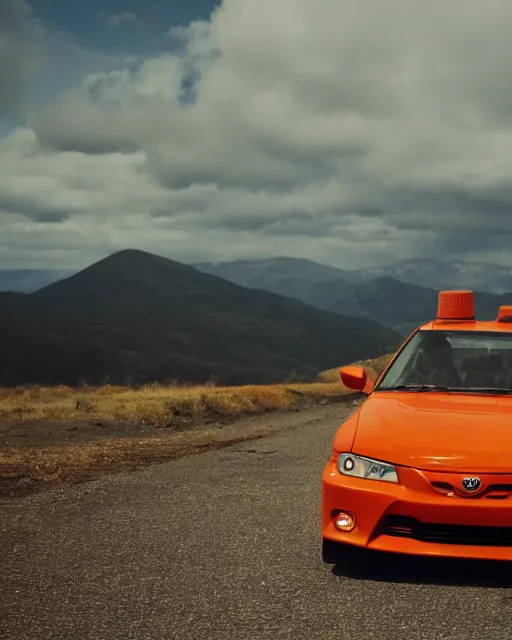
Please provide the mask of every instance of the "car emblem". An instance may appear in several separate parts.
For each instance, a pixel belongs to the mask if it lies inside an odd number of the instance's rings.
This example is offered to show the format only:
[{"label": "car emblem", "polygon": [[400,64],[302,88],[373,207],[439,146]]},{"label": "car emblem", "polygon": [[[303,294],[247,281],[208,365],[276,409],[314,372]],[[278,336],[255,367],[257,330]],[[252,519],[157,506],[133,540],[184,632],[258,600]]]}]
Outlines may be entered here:
[{"label": "car emblem", "polygon": [[481,484],[481,482],[480,478],[476,477],[467,477],[462,480],[462,485],[464,489],[468,492],[474,492],[480,488]]}]

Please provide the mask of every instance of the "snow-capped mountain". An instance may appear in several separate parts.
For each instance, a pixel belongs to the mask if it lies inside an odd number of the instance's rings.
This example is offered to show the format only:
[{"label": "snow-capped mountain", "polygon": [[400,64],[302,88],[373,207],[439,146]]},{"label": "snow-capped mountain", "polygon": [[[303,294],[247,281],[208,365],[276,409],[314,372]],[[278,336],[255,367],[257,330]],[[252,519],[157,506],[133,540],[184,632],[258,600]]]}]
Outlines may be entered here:
[{"label": "snow-capped mountain", "polygon": [[484,292],[500,294],[512,291],[512,268],[491,264],[467,262],[458,260],[442,260],[430,258],[403,261],[384,267],[360,270],[352,272],[357,278],[366,282],[379,277],[390,277],[406,283],[414,284],[437,290],[446,288],[457,289],[471,289]]},{"label": "snow-capped mountain", "polygon": [[497,265],[456,260],[442,260],[433,258],[402,261],[386,266],[356,270],[344,270],[302,259],[280,257],[275,259],[257,260],[242,260],[227,262],[195,264],[197,269],[225,278],[243,286],[265,289],[293,297],[303,297],[304,291],[319,284],[334,283],[341,285],[365,283],[378,278],[390,278],[436,290],[449,288],[454,289],[469,289],[491,293],[498,293],[512,292],[512,268]]}]

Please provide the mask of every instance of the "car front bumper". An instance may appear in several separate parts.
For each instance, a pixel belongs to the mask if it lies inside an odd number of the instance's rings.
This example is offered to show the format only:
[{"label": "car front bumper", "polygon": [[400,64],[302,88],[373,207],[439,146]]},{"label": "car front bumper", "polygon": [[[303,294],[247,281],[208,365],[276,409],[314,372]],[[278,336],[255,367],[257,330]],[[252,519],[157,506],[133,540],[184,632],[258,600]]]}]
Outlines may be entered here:
[{"label": "car front bumper", "polygon": [[[398,468],[399,484],[344,476],[338,472],[336,460],[330,459],[324,470],[322,480],[322,538],[375,550],[417,555],[502,560],[512,560],[512,475],[482,477],[483,491],[476,496],[464,497],[445,488],[450,485],[456,486],[464,476],[460,474],[442,473],[433,474],[409,468]],[[347,512],[355,516],[356,526],[351,532],[338,531],[334,523],[335,516],[339,511]]]}]

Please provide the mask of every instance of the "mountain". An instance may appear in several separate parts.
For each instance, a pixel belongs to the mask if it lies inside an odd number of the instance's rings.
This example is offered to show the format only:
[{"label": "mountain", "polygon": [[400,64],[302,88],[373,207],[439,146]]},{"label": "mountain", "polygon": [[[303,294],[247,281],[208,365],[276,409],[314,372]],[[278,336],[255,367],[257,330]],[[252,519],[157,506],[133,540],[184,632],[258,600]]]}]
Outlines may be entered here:
[{"label": "mountain", "polygon": [[433,289],[470,289],[498,294],[512,291],[512,268],[497,265],[475,262],[468,262],[456,260],[442,260],[430,258],[402,261],[384,267],[361,270],[352,272],[358,281],[369,281],[379,277],[390,277],[406,283],[418,285]]},{"label": "mountain", "polygon": [[[512,269],[498,265],[431,258],[402,261],[386,266],[357,270],[344,270],[303,259],[280,257],[266,260],[239,260],[230,262],[202,263],[192,265],[204,272],[224,278],[245,287],[261,289],[309,302],[314,294],[317,283],[337,282],[341,285],[363,283],[382,277],[386,277],[436,290],[447,288],[467,288],[494,293],[505,293],[512,290]],[[47,269],[0,269],[0,291],[10,291],[30,293],[73,274],[77,270]],[[320,308],[328,308],[329,304],[322,300],[316,300]]]},{"label": "mountain", "polygon": [[[344,297],[332,301],[331,310],[337,313],[354,316],[369,317],[383,325],[388,326],[401,333],[408,333],[425,321],[434,319],[436,314],[438,297],[438,291],[417,285],[404,283],[389,277],[380,277],[361,285],[354,285],[345,291]],[[477,318],[483,320],[491,320],[495,318],[500,304],[512,304],[512,293],[498,295],[475,291],[475,310]]]},{"label": "mountain", "polygon": [[370,320],[355,319],[321,310],[296,300],[268,292],[246,288],[175,261],[137,250],[126,250],[114,254],[73,275],[27,295],[0,294],[0,385],[27,384],[77,384],[81,379],[91,384],[102,384],[107,378],[112,383],[163,381],[178,378],[192,382],[203,382],[213,375],[226,384],[264,383],[282,381],[293,371],[311,379],[322,370],[350,361],[371,357],[391,351],[400,344],[400,335]]},{"label": "mountain", "polygon": [[0,269],[0,292],[7,291],[30,293],[68,276],[75,272],[74,270],[52,269]]},{"label": "mountain", "polygon": [[318,283],[349,284],[359,281],[351,272],[320,264],[304,259],[299,259],[284,257],[279,257],[274,259],[264,260],[239,260],[230,262],[202,263],[193,265],[198,269],[205,273],[224,278],[241,286],[269,291],[298,299],[323,308],[322,301],[318,300],[311,302],[315,295],[315,289]]},{"label": "mountain", "polygon": [[[500,304],[512,303],[512,294],[499,295],[480,291],[459,280],[459,286],[444,284],[436,289],[402,281],[388,275],[378,275],[379,270],[350,272],[329,268],[324,273],[322,265],[289,259],[277,259],[269,261],[222,263],[218,265],[201,265],[197,267],[213,272],[221,271],[226,279],[230,276],[249,287],[256,283],[263,288],[268,288],[301,300],[318,308],[348,316],[370,318],[380,324],[394,329],[402,335],[407,334],[424,321],[435,318],[439,288],[471,288],[475,289],[475,301],[477,316],[482,319],[493,319]],[[258,273],[258,280],[246,277],[248,273]],[[302,278],[292,278],[297,266]],[[405,277],[407,269],[397,274]]]},{"label": "mountain", "polygon": [[329,300],[316,291],[316,285],[336,282],[341,286],[366,283],[381,277],[385,277],[435,290],[446,289],[470,289],[492,293],[505,293],[512,290],[512,268],[482,263],[451,260],[442,260],[434,258],[400,261],[388,266],[356,270],[343,270],[309,261],[283,257],[266,260],[202,263],[194,266],[205,272],[220,276],[244,286],[259,288],[298,298],[311,303],[313,294],[317,296],[316,304],[323,308],[329,307]]}]

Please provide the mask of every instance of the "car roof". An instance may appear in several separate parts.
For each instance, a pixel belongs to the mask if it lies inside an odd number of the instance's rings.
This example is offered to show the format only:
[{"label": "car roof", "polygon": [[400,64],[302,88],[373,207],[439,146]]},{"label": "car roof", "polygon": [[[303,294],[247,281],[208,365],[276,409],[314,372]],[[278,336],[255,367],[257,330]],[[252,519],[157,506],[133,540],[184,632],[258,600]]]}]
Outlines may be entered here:
[{"label": "car roof", "polygon": [[449,331],[480,332],[485,332],[512,333],[512,322],[481,321],[429,321],[418,327],[418,330],[440,330]]}]

